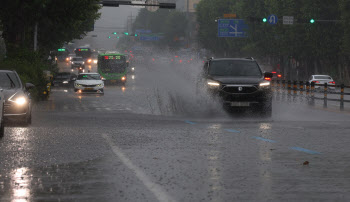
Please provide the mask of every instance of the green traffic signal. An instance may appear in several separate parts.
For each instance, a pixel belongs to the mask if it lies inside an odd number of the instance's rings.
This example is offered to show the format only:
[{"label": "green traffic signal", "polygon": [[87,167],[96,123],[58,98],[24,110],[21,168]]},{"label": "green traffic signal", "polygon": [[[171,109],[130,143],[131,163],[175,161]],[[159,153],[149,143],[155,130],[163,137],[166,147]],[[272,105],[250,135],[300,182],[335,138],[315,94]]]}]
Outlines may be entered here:
[{"label": "green traffic signal", "polygon": [[262,20],[265,24],[267,22],[267,18],[263,18]]},{"label": "green traffic signal", "polygon": [[129,33],[128,32],[124,32],[125,35],[129,35]]},{"label": "green traffic signal", "polygon": [[138,36],[135,32],[135,37],[137,37]]},{"label": "green traffic signal", "polygon": [[310,23],[313,23],[311,24],[315,23],[315,20],[314,19],[310,19]]},{"label": "green traffic signal", "polygon": [[108,36],[109,40],[111,37],[112,36]]},{"label": "green traffic signal", "polygon": [[115,35],[118,33],[116,32],[112,33]]}]

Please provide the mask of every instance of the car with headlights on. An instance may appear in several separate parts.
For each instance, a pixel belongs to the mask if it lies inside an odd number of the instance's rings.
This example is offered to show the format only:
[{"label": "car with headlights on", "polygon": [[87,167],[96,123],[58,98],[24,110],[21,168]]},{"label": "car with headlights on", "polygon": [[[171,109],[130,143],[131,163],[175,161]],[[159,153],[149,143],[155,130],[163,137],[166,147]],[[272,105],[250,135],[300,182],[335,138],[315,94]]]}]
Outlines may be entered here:
[{"label": "car with headlights on", "polygon": [[98,93],[103,94],[104,92],[104,79],[101,78],[100,74],[96,73],[83,73],[79,74],[75,82],[74,81],[74,86],[75,92],[80,93]]},{"label": "car with headlights on", "polygon": [[18,123],[27,125],[31,124],[31,120],[32,104],[30,94],[28,90],[34,87],[34,85],[30,83],[23,85],[21,80],[16,71],[6,70],[0,70],[0,87],[3,91],[5,101],[4,106],[4,112],[5,122]]},{"label": "car with headlights on", "polygon": [[211,94],[218,97],[226,109],[239,108],[250,108],[260,112],[267,116],[271,116],[272,110],[272,92],[270,82],[273,75],[268,72],[264,73],[256,61],[252,58],[223,58],[215,59],[211,58],[205,63],[202,74],[202,83]]},{"label": "car with headlights on", "polygon": [[85,69],[85,62],[83,58],[81,57],[73,57],[71,61],[71,69],[77,68],[80,69],[81,67],[81,70]]}]

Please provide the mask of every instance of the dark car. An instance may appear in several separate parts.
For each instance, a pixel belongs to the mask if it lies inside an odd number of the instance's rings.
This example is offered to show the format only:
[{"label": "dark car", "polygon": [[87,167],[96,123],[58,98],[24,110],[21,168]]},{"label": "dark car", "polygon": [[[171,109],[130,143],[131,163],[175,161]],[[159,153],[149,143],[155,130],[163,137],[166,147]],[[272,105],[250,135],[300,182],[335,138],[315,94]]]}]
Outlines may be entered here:
[{"label": "dark car", "polygon": [[252,108],[262,112],[268,116],[270,116],[272,111],[272,93],[270,85],[270,81],[273,73],[263,73],[257,62],[253,59],[239,58],[222,58],[220,59],[211,59],[206,62],[205,63],[203,71],[203,78],[209,92],[216,96],[218,96],[223,103],[225,108]]},{"label": "dark car", "polygon": [[52,84],[54,85],[52,86],[69,87],[73,87],[73,84],[77,77],[78,76],[73,73],[69,72],[60,72],[62,73],[58,73],[54,78]]},{"label": "dark car", "polygon": [[15,71],[5,70],[0,70],[0,86],[3,90],[4,95],[5,99],[5,107],[4,111],[5,121],[20,123],[27,124],[25,125],[31,124],[31,113],[32,107],[30,94],[28,91],[29,89],[34,87],[34,85],[30,83],[26,83],[23,87],[21,80],[18,75]]}]

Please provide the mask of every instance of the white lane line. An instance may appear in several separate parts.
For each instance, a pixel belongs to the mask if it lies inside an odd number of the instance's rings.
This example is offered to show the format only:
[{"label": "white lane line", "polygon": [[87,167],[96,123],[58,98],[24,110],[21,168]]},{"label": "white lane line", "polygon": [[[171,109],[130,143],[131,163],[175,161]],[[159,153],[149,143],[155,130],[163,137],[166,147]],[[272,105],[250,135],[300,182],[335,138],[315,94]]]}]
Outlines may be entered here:
[{"label": "white lane line", "polygon": [[127,158],[120,148],[113,144],[113,140],[106,134],[102,134],[102,136],[106,141],[107,143],[111,148],[113,152],[123,163],[126,166],[135,173],[137,178],[146,186],[149,191],[151,191],[160,202],[175,202],[175,201],[172,197],[168,195],[164,189],[159,185],[157,184],[152,182],[150,178],[139,168],[133,164],[131,160]]}]

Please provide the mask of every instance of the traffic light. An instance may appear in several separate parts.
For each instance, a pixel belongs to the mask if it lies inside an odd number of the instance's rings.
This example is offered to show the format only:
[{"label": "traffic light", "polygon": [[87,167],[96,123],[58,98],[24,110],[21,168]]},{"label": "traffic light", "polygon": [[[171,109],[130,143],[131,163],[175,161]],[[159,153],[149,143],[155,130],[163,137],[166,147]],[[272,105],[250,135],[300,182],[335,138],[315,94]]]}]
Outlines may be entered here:
[{"label": "traffic light", "polygon": [[314,19],[310,19],[310,23],[312,24],[316,22],[315,21]]},{"label": "traffic light", "polygon": [[136,38],[138,36],[136,32],[135,35]]},{"label": "traffic light", "polygon": [[129,33],[128,32],[124,32],[125,35],[129,35]]},{"label": "traffic light", "polygon": [[113,32],[114,35],[118,34],[116,33],[118,32]]},{"label": "traffic light", "polygon": [[267,22],[267,18],[263,18],[262,20],[265,24]]},{"label": "traffic light", "polygon": [[109,40],[111,37],[112,36],[108,36]]}]

